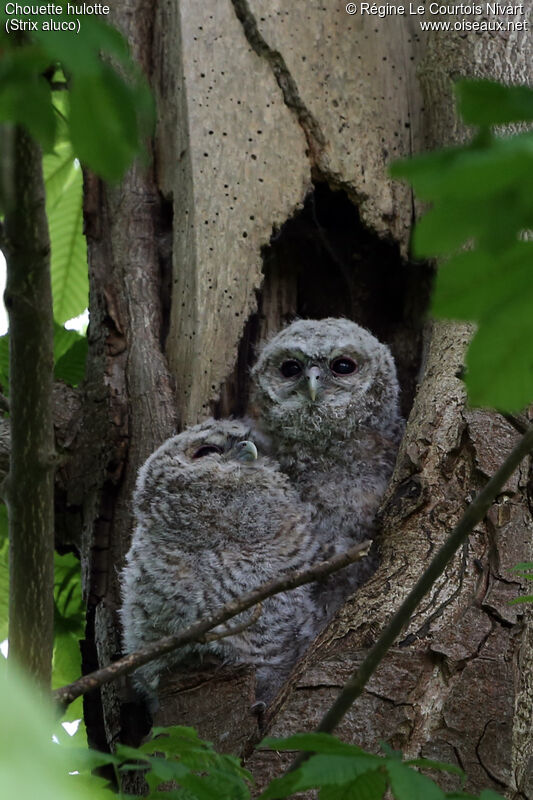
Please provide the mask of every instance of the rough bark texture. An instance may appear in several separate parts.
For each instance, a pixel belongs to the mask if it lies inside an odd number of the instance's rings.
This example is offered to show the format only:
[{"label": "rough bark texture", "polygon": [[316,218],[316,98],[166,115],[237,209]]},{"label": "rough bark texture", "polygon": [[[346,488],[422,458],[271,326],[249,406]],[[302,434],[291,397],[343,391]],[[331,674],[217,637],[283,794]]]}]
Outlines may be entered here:
[{"label": "rough bark texture", "polygon": [[[130,496],[137,465],[173,428],[172,387],[161,348],[166,329],[157,247],[165,220],[173,219],[171,299],[167,346],[180,428],[215,409],[224,414],[246,409],[248,367],[256,341],[295,315],[343,314],[364,323],[391,345],[399,366],[408,426],[382,516],[381,565],[372,580],[347,604],[296,670],[288,686],[261,721],[251,715],[243,699],[253,686],[253,674],[238,669],[196,679],[176,676],[167,689],[158,722],[198,724],[201,734],[244,754],[265,729],[275,734],[312,729],[476,491],[497,468],[519,434],[498,414],[468,409],[459,376],[470,331],[457,325],[422,326],[432,271],[406,260],[414,205],[407,187],[390,182],[385,167],[391,159],[465,137],[453,113],[452,80],[462,75],[483,75],[515,82],[531,81],[532,47],[528,34],[466,35],[460,32],[423,37],[415,17],[347,17],[343,4],[310,2],[303,8],[279,2],[163,0],[155,13],[147,3],[121,2],[119,22],[152,80],[160,103],[155,152],[159,196],[152,175],[135,168],[120,188],[106,189],[89,179],[86,198],[91,272],[90,369],[83,412],[94,427],[82,427],[84,554],[99,662],[105,663],[119,647],[114,612],[118,600],[117,573],[129,543]],[[467,772],[469,791],[491,786],[516,798],[532,798],[532,632],[525,607],[506,604],[521,591],[510,570],[517,561],[532,560],[532,520],[528,497],[529,466],[525,462],[426,601],[342,725],[341,736],[376,751],[381,738],[410,755],[422,754],[461,764]],[[108,743],[133,730],[116,698],[104,697]],[[260,784],[280,771],[283,757],[260,753],[248,761]],[[221,710],[213,720],[213,697]],[[440,777],[446,787],[456,779]]]},{"label": "rough bark texture", "polygon": [[23,666],[44,690],[50,688],[53,638],[54,475],[55,455],[52,409],[53,362],[53,323],[50,272],[50,252],[40,148],[20,127],[14,132],[12,197],[5,218],[5,250],[7,261],[7,279],[5,302],[9,314],[10,336],[10,436],[11,456],[10,469],[4,488],[9,515],[10,564],[9,632],[10,657]]}]

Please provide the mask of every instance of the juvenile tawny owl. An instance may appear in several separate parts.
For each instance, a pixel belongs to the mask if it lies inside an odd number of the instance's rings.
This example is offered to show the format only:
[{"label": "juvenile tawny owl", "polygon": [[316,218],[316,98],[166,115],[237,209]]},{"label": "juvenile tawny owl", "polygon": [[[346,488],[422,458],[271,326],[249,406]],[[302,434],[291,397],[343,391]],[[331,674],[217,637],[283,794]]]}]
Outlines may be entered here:
[{"label": "juvenile tawny owl", "polygon": [[[258,415],[259,428],[270,437],[272,452],[304,501],[315,506],[314,533],[328,555],[340,552],[373,535],[375,515],[392,471],[403,426],[398,403],[399,389],[394,361],[388,348],[362,327],[346,319],[329,318],[320,320],[298,320],[280,332],[264,346],[253,369],[253,399]],[[319,593],[329,615],[372,572],[374,559],[369,558],[333,576]]]},{"label": "juvenile tawny owl", "polygon": [[[243,421],[209,420],[165,441],[140,468],[134,499],[136,526],[122,575],[123,603],[121,614],[125,649],[129,653],[163,636],[173,634],[220,609],[223,605],[261,584],[292,570],[299,569],[319,558],[310,525],[310,509],[302,503],[285,475],[268,458],[258,457],[254,443],[250,441],[250,428]],[[268,701],[317,630],[316,611],[307,586],[265,599],[259,619],[242,632],[208,644],[190,645],[139,668],[134,676],[139,689],[153,699],[162,672],[210,651],[225,661],[253,663],[257,666],[257,697]],[[250,610],[227,622],[232,627],[252,618]]]}]

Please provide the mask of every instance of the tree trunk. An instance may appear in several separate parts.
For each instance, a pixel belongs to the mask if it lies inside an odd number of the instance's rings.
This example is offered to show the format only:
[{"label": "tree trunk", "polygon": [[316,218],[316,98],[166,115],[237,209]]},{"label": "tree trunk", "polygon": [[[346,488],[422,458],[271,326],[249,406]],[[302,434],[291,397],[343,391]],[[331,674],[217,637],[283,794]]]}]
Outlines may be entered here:
[{"label": "tree trunk", "polygon": [[[408,188],[388,178],[388,162],[466,136],[453,111],[452,79],[467,74],[512,82],[532,81],[532,44],[528,34],[422,33],[417,16],[348,17],[343,4],[310,2],[303,9],[276,2],[165,0],[157,5],[123,0],[115,12],[157,94],[159,114],[152,171],[135,167],[120,187],[106,188],[89,176],[86,185],[86,218],[91,274],[90,361],[76,462],[84,493],[71,487],[68,504],[82,507],[85,588],[90,606],[86,666],[107,662],[121,649],[115,611],[120,601],[117,574],[129,545],[131,527],[130,499],[136,472],[146,455],[173,431],[208,415],[248,412],[248,371],[257,342],[295,316],[350,316],[389,343],[397,361],[408,425],[382,515],[381,565],[371,580],[349,601],[295,671],[290,683],[259,725],[248,709],[254,674],[245,669],[188,679],[194,688],[169,684],[157,722],[197,724],[202,734],[245,755],[266,729],[274,735],[313,728],[473,496],[503,460],[519,434],[499,414],[467,409],[460,375],[469,335],[468,326],[425,323],[432,268],[407,260],[415,204]],[[515,798],[532,798],[532,634],[526,607],[506,604],[521,591],[510,570],[519,561],[531,560],[532,522],[527,492],[528,466],[525,462],[417,613],[340,728],[341,737],[377,751],[381,738],[410,755],[422,754],[460,764],[468,774],[467,790],[493,787]],[[103,717],[95,697],[86,702],[90,737],[100,745],[140,735],[125,686],[103,692]],[[284,758],[260,753],[248,760],[259,783],[279,772]]]}]

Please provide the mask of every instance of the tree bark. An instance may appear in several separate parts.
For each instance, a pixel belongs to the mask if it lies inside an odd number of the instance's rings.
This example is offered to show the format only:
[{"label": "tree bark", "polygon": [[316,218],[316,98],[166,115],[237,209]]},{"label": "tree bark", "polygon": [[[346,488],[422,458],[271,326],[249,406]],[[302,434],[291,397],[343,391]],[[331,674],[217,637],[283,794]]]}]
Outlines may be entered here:
[{"label": "tree bark", "polygon": [[[476,493],[496,470],[519,436],[498,413],[468,409],[460,377],[470,332],[469,326],[424,323],[432,269],[408,260],[408,245],[416,207],[407,186],[390,181],[386,169],[390,160],[465,138],[453,110],[452,79],[469,74],[513,82],[531,82],[532,44],[527,35],[422,34],[415,17],[347,17],[343,4],[311,2],[304,9],[256,0],[213,0],[200,8],[191,0],[164,0],[155,11],[147,3],[121,2],[116,14],[154,85],[159,103],[154,173],[135,167],[120,187],[110,189],[87,180],[86,212],[91,268],[90,360],[81,438],[86,591],[90,601],[99,665],[105,665],[120,648],[115,612],[120,601],[117,574],[129,545],[131,492],[139,463],[173,430],[176,417],[180,428],[210,413],[239,413],[247,409],[248,368],[259,340],[295,316],[346,315],[365,325],[390,344],[399,368],[408,425],[381,517],[381,565],[372,579],[348,602],[294,672],[291,680],[259,725],[241,698],[253,690],[253,675],[237,670],[199,678],[193,690],[176,679],[163,699],[159,721],[198,724],[201,734],[245,754],[266,729],[273,735],[312,729]],[[524,463],[436,585],[341,726],[340,736],[376,751],[382,738],[411,756],[424,755],[460,764],[468,774],[467,791],[491,787],[517,798],[532,798],[532,634],[528,608],[507,604],[521,589],[510,568],[532,557],[532,517],[528,497],[529,471]],[[127,695],[123,689],[104,700],[107,743],[134,735],[125,714]],[[258,752],[248,762],[260,785],[279,771],[285,758]],[[218,704],[218,720],[212,718],[213,697]],[[442,786],[451,786],[455,778],[443,775]],[[170,278],[168,237],[173,241]]]},{"label": "tree bark", "polygon": [[53,365],[53,318],[50,273],[50,250],[40,146],[20,128],[15,128],[13,145],[13,185],[7,195],[10,199],[5,218],[5,247],[7,266],[5,302],[9,315],[10,339],[10,470],[3,487],[8,508],[10,550],[9,657],[22,666],[44,690],[50,689],[53,639],[54,468],[55,451],[52,409]]}]

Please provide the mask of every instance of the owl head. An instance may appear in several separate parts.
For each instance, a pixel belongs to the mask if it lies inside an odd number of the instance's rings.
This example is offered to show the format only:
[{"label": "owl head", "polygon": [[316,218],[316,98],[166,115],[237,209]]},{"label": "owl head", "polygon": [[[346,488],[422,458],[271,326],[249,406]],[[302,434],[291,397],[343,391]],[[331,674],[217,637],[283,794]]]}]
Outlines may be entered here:
[{"label": "owl head", "polygon": [[394,362],[388,347],[377,340],[370,332],[353,322],[343,318],[328,318],[320,320],[298,320],[281,331],[265,344],[252,371],[253,385],[253,401],[259,413],[261,424],[267,432],[286,442],[313,443],[318,449],[329,447],[329,442],[350,439],[361,426],[385,432],[398,426],[398,384]]},{"label": "owl head", "polygon": [[139,471],[133,499],[133,506],[137,522],[162,536],[173,538],[175,530],[187,531],[199,543],[197,531],[217,531],[218,536],[250,538],[252,530],[273,530],[282,527],[283,509],[278,498],[283,497],[285,503],[299,504],[298,497],[275,462],[258,452],[256,442],[260,443],[246,421],[209,419],[165,441],[147,460]]},{"label": "owl head", "polygon": [[153,497],[157,489],[166,486],[171,476],[176,483],[181,476],[181,482],[195,481],[206,475],[220,475],[221,482],[233,473],[238,472],[242,466],[252,464],[258,457],[257,449],[250,437],[250,427],[239,420],[219,420],[209,419],[167,440],[148,458],[139,471],[134,499],[135,506],[140,510],[144,495]]}]

